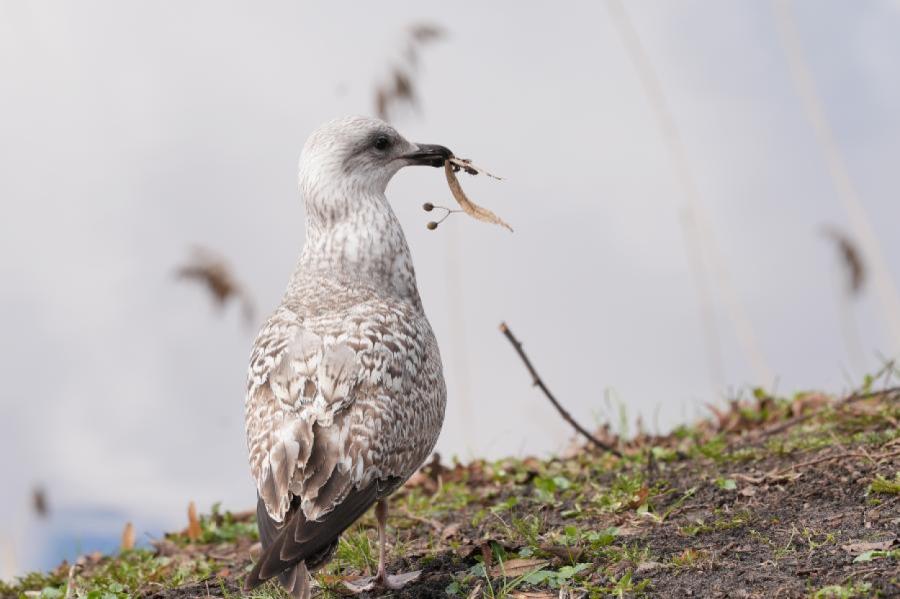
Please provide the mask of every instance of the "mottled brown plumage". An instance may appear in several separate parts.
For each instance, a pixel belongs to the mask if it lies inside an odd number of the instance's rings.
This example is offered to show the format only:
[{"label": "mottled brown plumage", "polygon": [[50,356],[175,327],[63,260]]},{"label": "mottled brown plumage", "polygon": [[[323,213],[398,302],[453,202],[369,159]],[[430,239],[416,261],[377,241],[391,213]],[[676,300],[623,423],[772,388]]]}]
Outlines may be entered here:
[{"label": "mottled brown plumage", "polygon": [[[309,596],[308,572],[328,562],[342,532],[374,504],[389,495],[419,467],[435,445],[443,420],[446,396],[439,351],[418,294],[413,266],[403,232],[383,193],[389,180],[403,166],[411,164],[440,164],[451,154],[444,147],[411,145],[381,120],[353,117],[327,123],[307,140],[300,162],[300,189],[306,205],[306,243],[281,305],[264,324],[254,344],[250,362],[245,416],[251,468],[259,497],[258,515],[263,551],[246,583],[249,589],[276,575],[295,597]],[[380,582],[387,582],[382,562],[379,569]]]}]

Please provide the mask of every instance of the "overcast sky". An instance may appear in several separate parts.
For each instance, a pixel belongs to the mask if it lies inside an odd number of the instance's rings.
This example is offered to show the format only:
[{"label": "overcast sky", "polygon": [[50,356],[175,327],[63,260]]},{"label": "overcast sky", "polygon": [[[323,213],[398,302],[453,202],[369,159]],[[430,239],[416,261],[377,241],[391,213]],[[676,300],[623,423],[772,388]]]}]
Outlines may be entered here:
[{"label": "overcast sky", "polygon": [[[394,123],[410,140],[444,144],[506,178],[503,182],[466,178],[469,195],[512,223],[515,234],[458,216],[427,232],[422,202],[451,202],[439,170],[402,170],[387,190],[410,241],[423,300],[442,349],[450,399],[439,451],[463,458],[549,452],[565,448],[571,432],[536,389],[496,326],[508,321],[548,384],[579,420],[593,425],[624,412],[662,430],[703,414],[705,404],[759,384],[785,392],[809,388],[843,391],[898,348],[872,289],[843,305],[840,259],[821,231],[824,224],[850,229],[789,68],[768,2],[628,2],[628,14],[652,63],[685,146],[685,156],[717,243],[719,256],[771,375],[762,381],[739,340],[720,285],[712,284],[722,364],[721,385],[714,384],[682,223],[687,203],[647,96],[605,4],[453,3],[269,3],[265,12],[243,3],[0,0],[0,303],[0,448],[4,454],[0,495],[0,575],[41,563],[42,543],[66,535],[86,540],[131,518],[140,532],[181,526],[188,501],[247,509],[255,498],[247,467],[242,418],[246,364],[253,333],[234,306],[219,315],[201,288],[174,281],[173,270],[197,243],[225,254],[265,315],[279,300],[303,240],[303,210],[296,191],[296,162],[305,137],[320,123],[339,115],[374,112],[373,89],[401,60],[406,27],[423,21],[444,27],[448,38],[424,49],[417,73],[421,110],[397,113]],[[893,282],[900,280],[900,117],[900,2],[802,0],[792,4],[801,46],[841,153],[881,245]],[[57,514],[47,524],[27,518],[29,489],[43,483]]]}]

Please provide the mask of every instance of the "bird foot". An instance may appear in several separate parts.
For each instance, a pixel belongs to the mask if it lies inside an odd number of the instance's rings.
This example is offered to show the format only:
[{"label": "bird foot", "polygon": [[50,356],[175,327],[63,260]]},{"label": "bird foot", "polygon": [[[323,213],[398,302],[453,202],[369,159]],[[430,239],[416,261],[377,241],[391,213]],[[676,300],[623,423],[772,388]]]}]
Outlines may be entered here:
[{"label": "bird foot", "polygon": [[365,577],[344,581],[344,586],[353,593],[357,594],[379,588],[393,590],[398,590],[415,581],[421,576],[421,570],[406,573],[393,575],[383,574]]}]

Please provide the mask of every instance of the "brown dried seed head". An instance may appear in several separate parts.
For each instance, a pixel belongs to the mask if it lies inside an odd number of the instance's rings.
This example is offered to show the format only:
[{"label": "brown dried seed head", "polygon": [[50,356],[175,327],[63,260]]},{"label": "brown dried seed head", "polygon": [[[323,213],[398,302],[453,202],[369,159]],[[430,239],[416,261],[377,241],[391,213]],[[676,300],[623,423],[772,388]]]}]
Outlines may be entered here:
[{"label": "brown dried seed head", "polygon": [[438,223],[434,221],[431,221],[426,224],[427,229],[431,230],[435,230],[438,226]]},{"label": "brown dried seed head", "polygon": [[444,35],[444,31],[441,27],[427,23],[413,25],[410,29],[410,33],[413,39],[420,43],[423,43],[442,38]]},{"label": "brown dried seed head", "polygon": [[131,522],[127,522],[124,529],[121,537],[120,550],[123,551],[127,551],[133,549],[135,544],[135,532],[133,524]]},{"label": "brown dried seed head", "polygon": [[429,212],[433,210],[434,206],[431,202],[427,202],[423,204],[423,209],[424,211]]},{"label": "brown dried seed head", "polygon": [[200,521],[198,517],[195,502],[191,501],[188,507],[188,523],[187,536],[192,541],[196,541],[202,536],[202,529]]}]

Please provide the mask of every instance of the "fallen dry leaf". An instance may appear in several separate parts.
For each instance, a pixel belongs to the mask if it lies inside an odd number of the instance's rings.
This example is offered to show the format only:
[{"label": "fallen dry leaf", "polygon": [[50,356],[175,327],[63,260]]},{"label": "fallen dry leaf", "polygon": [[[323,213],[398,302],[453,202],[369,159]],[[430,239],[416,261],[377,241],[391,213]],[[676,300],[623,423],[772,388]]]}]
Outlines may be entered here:
[{"label": "fallen dry leaf", "polygon": [[441,463],[441,458],[439,453],[435,452],[432,456],[431,460],[423,466],[406,481],[405,486],[413,488],[417,487],[422,489],[428,495],[432,495],[438,491],[442,483],[443,474],[449,470]]},{"label": "fallen dry leaf", "polygon": [[135,544],[135,531],[132,523],[128,522],[125,526],[121,537],[120,550],[125,551],[133,549]]},{"label": "fallen dry leaf", "polygon": [[411,488],[420,488],[428,495],[433,495],[438,490],[438,483],[433,479],[424,470],[420,470],[415,473],[406,481],[405,486]]},{"label": "fallen dry leaf", "polygon": [[461,523],[457,522],[450,524],[443,528],[441,532],[441,539],[445,540],[449,539],[455,536],[459,531],[461,527]]},{"label": "fallen dry leaf", "polygon": [[645,576],[650,573],[667,567],[665,564],[659,562],[653,561],[646,561],[644,562],[640,562],[635,570],[635,574],[639,574]]},{"label": "fallen dry leaf", "polygon": [[632,498],[630,502],[626,506],[626,508],[631,509],[637,508],[643,504],[646,500],[649,494],[649,488],[644,484]]},{"label": "fallen dry leaf", "polygon": [[177,544],[167,539],[155,539],[150,541],[151,544],[156,550],[157,555],[164,557],[169,557],[175,555],[179,552],[180,548]]},{"label": "fallen dry leaf", "polygon": [[558,599],[558,595],[547,591],[521,591],[511,594],[512,599]]},{"label": "fallen dry leaf", "polygon": [[[502,226],[512,232],[513,230],[508,224],[491,211],[475,204],[465,194],[458,180],[454,171],[454,164],[453,159],[445,161],[444,166],[445,173],[449,187],[454,198],[465,213],[478,220]],[[476,170],[476,167],[469,165],[469,168]],[[485,172],[477,170],[476,172]]]},{"label": "fallen dry leaf", "polygon": [[841,546],[842,549],[852,554],[862,553],[868,551],[881,551],[888,550],[893,545],[894,539],[878,542],[858,542],[846,544]]},{"label": "fallen dry leaf", "polygon": [[498,563],[490,569],[491,576],[497,576],[516,577],[533,572],[548,564],[548,560],[542,559],[512,559],[505,562]]},{"label": "fallen dry leaf", "polygon": [[[346,590],[355,595],[374,590],[378,584],[375,576],[367,576],[353,579],[344,579],[342,582]],[[421,575],[422,570],[415,571],[392,575],[390,583],[398,589],[417,580]]]},{"label": "fallen dry leaf", "polygon": [[827,405],[831,400],[827,395],[820,393],[799,394],[791,403],[790,408],[791,416],[798,417],[807,412],[817,410]]},{"label": "fallen dry leaf", "polygon": [[491,568],[493,560],[493,552],[491,546],[490,541],[485,540],[480,543],[480,549],[482,556],[483,563],[486,568]]},{"label": "fallen dry leaf", "polygon": [[621,525],[616,528],[616,537],[628,537],[636,535],[640,532],[639,528],[625,525]]},{"label": "fallen dry leaf", "polygon": [[766,476],[753,476],[748,474],[738,473],[732,473],[728,477],[753,485],[759,485],[763,484],[766,480]]},{"label": "fallen dry leaf", "polygon": [[188,507],[188,523],[187,536],[192,541],[196,541],[200,538],[202,531],[198,517],[195,503],[191,501]]}]

